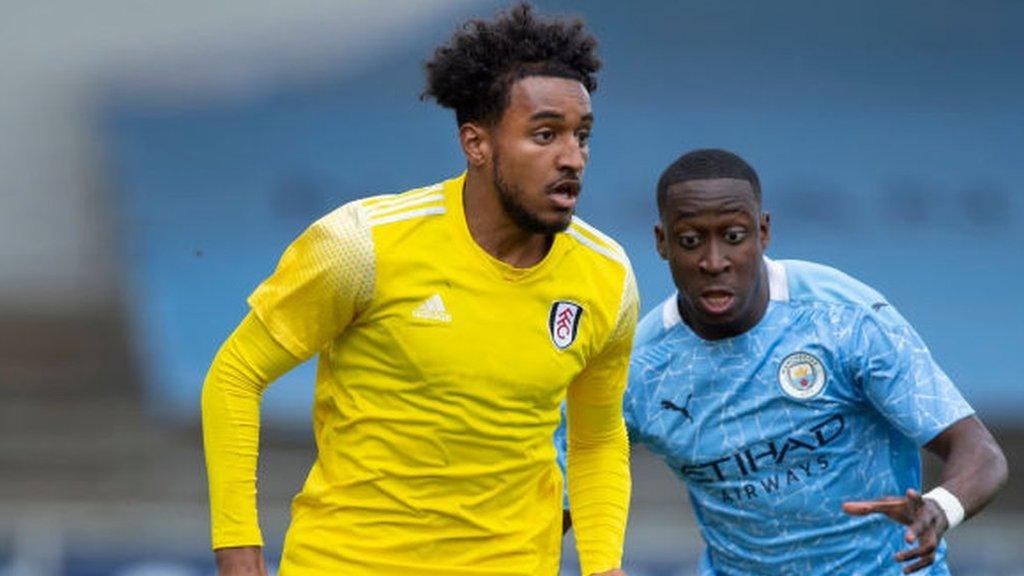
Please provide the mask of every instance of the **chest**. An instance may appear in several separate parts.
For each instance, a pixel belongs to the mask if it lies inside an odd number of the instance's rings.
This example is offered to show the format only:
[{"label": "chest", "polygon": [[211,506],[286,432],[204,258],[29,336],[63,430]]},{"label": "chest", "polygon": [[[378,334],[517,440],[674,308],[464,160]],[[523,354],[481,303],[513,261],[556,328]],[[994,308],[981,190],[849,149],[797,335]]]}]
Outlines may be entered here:
[{"label": "chest", "polygon": [[691,477],[722,480],[729,469],[743,475],[764,465],[780,466],[832,450],[850,441],[850,428],[865,402],[850,376],[840,341],[831,332],[812,323],[803,324],[790,318],[775,330],[763,330],[751,337],[718,342],[691,341],[675,343],[676,354],[668,355],[662,366],[648,366],[649,376],[656,371],[664,375],[661,385],[646,388],[643,433],[654,451],[662,454],[677,470],[691,471]]},{"label": "chest", "polygon": [[481,397],[504,404],[558,405],[569,382],[581,372],[609,330],[607,314],[585,284],[573,281],[571,270],[553,270],[541,275],[522,278],[504,278],[480,267],[478,263],[455,254],[439,254],[437,258],[394,257],[379,263],[373,303],[355,326],[353,338],[363,340],[364,345],[388,352],[380,356],[377,368],[393,380],[397,386],[424,386],[431,394],[454,397]]}]

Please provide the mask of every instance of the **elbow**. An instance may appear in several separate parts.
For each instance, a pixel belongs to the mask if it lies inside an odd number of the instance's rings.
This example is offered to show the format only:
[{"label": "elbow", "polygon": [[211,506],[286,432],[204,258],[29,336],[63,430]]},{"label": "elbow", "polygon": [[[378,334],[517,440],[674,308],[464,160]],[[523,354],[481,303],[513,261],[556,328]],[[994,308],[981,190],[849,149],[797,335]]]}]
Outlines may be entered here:
[{"label": "elbow", "polygon": [[987,433],[984,438],[978,439],[975,443],[975,453],[979,455],[975,460],[974,470],[979,474],[981,478],[985,478],[985,483],[989,487],[987,501],[994,497],[1007,484],[1009,476],[1009,467],[1007,458],[996,440],[991,434]]},{"label": "elbow", "polygon": [[990,457],[993,474],[996,486],[995,491],[999,491],[1005,486],[1008,481],[1009,475],[1009,469],[1008,462],[1002,450],[997,443],[993,440],[990,447],[991,453]]}]

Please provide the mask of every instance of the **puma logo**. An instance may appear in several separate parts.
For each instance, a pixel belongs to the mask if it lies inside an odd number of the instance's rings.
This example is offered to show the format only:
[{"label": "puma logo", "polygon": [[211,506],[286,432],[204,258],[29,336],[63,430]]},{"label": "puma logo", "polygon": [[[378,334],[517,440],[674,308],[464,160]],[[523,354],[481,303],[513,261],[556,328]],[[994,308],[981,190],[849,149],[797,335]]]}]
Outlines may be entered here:
[{"label": "puma logo", "polygon": [[682,413],[685,418],[692,423],[693,421],[692,417],[688,408],[690,402],[692,398],[692,393],[690,393],[687,398],[683,406],[679,406],[669,400],[661,400],[661,406],[663,409],[674,410]]}]

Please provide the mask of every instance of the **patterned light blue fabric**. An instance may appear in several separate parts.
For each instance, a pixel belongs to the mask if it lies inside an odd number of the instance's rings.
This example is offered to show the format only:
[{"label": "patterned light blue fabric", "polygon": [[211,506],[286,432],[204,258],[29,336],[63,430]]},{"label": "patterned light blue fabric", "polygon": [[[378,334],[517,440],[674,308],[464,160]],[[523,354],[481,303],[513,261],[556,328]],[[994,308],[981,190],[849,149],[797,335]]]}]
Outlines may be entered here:
[{"label": "patterned light blue fabric", "polygon": [[566,479],[567,455],[567,436],[566,405],[564,400],[561,406],[561,419],[559,427],[555,430],[554,441],[557,453],[556,460],[561,472],[563,479],[563,510],[570,510],[568,494],[568,488]]},{"label": "patterned light blue fabric", "polygon": [[[764,317],[751,331],[726,340],[704,341],[681,321],[674,295],[644,317],[637,330],[624,411],[632,442],[643,442],[685,481],[706,545],[700,574],[899,574],[901,569],[892,556],[904,547],[904,528],[881,516],[852,517],[842,513],[841,502],[904,494],[908,487],[922,488],[918,447],[973,410],[934,361],[918,334],[878,292],[836,270],[804,261],[768,261],[771,301]],[[944,542],[932,567],[918,574],[947,575]]]},{"label": "patterned light blue fabric", "polygon": [[[731,339],[703,341],[680,321],[674,295],[643,320],[638,330],[624,412],[633,438],[648,445],[685,481],[707,546],[702,563],[702,574],[899,574],[893,555],[904,547],[904,528],[880,516],[852,517],[842,513],[841,502],[903,494],[908,487],[922,488],[918,447],[973,411],[936,363],[914,330],[879,293],[834,269],[801,261],[768,262],[772,299],[764,318],[754,329]],[[944,544],[929,574],[946,574]]]}]

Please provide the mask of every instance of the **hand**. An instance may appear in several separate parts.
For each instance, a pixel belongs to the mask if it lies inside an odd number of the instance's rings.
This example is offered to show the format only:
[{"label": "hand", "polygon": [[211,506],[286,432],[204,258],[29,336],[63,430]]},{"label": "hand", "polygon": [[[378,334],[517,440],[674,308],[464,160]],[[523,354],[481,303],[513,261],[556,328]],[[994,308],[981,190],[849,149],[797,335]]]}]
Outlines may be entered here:
[{"label": "hand", "polygon": [[909,574],[931,565],[935,559],[935,552],[942,536],[948,528],[948,522],[944,512],[933,500],[923,498],[920,492],[908,488],[905,497],[887,497],[876,500],[847,502],[842,505],[843,511],[850,515],[861,516],[874,513],[884,514],[890,519],[908,527],[905,533],[905,541],[909,544],[917,541],[918,547],[899,552],[894,556],[897,562],[905,562],[916,559],[917,561],[903,569],[903,574]]},{"label": "hand", "polygon": [[222,548],[215,550],[216,561],[218,569],[218,576],[268,576],[261,547],[251,546],[245,547]]},{"label": "hand", "polygon": [[590,576],[628,576],[623,570],[617,568],[613,569],[599,573],[595,573]]}]

